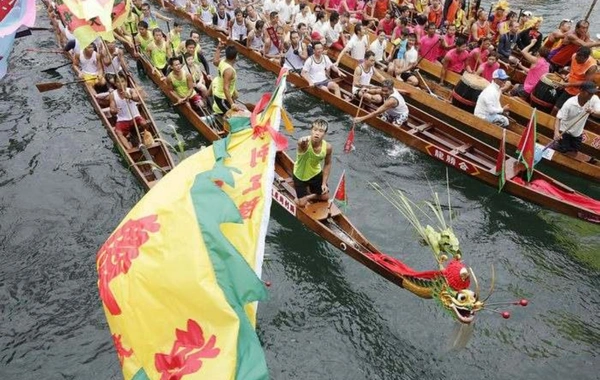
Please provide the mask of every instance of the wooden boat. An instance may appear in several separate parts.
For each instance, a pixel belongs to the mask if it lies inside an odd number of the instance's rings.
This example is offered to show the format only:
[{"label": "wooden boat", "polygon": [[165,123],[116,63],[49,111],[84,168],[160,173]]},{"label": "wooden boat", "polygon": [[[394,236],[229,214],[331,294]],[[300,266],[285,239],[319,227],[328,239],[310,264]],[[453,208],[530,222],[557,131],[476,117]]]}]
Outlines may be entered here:
[{"label": "wooden boat", "polygon": [[[445,99],[441,99],[424,91],[419,91],[414,87],[394,78],[386,73],[381,73],[387,78],[394,80],[395,87],[412,93],[405,100],[416,107],[442,119],[471,132],[477,132],[501,142],[503,133],[500,127],[479,118],[472,114],[452,105]],[[578,176],[578,177],[600,182],[600,163],[593,164],[562,154],[548,148],[545,162],[552,166]],[[513,148],[517,146],[524,127],[514,122],[512,126],[506,133],[506,143]],[[356,60],[345,54],[340,61],[340,66],[352,73],[358,64]],[[552,140],[546,136],[538,135],[538,142],[544,146],[550,144]],[[339,52],[330,49],[328,53],[333,62],[337,59]],[[427,88],[425,83],[423,88]]]},{"label": "wooden boat", "polygon": [[[484,308],[484,303],[479,300],[479,295],[469,290],[461,290],[455,293],[448,290],[446,274],[450,271],[457,271],[465,266],[458,260],[455,264],[438,271],[416,272],[399,260],[380,252],[351,222],[334,203],[324,202],[311,203],[304,208],[297,207],[295,201],[295,191],[293,187],[293,160],[284,152],[277,152],[276,157],[273,190],[273,199],[292,215],[314,232],[355,260],[389,281],[422,298],[438,298],[442,306],[452,313],[453,317],[460,322],[467,324],[473,322],[476,312]],[[227,131],[219,122],[217,118],[210,116],[201,117],[191,107],[188,102],[177,106],[178,108],[208,141],[214,141],[226,135]],[[151,78],[169,99],[173,100],[159,73],[153,70],[149,61],[141,56],[140,61]],[[454,300],[459,298],[467,300],[456,305]],[[465,294],[464,299],[456,295],[461,292]],[[247,104],[248,109],[253,109],[252,105]],[[446,296],[450,292],[452,297]],[[130,53],[133,48],[129,46]],[[455,277],[460,275],[455,272]]]},{"label": "wooden boat", "polygon": [[[378,118],[370,118],[367,123],[407,145],[433,157],[442,162],[489,185],[496,187],[499,180],[495,173],[495,162],[499,151],[493,148],[438,119],[410,105],[411,119],[401,127],[386,122]],[[600,223],[600,211],[588,208],[575,202],[568,202],[556,197],[539,191],[529,184],[520,182],[521,165],[513,158],[505,156],[507,171],[507,182],[504,188],[505,192],[564,214],[594,223]],[[296,74],[289,74],[288,81],[306,92],[319,98],[352,116],[366,112],[355,105],[319,88],[309,86],[303,78]],[[235,41],[228,42],[235,46],[239,53],[249,58],[268,71],[278,74],[281,66]],[[211,37],[223,40],[228,38],[222,33],[205,25],[196,19],[192,20],[188,13],[169,4],[165,4],[167,9],[180,17],[188,19],[195,26]],[[535,170],[531,181],[541,180],[552,185],[561,192],[592,200],[550,177]]]},{"label": "wooden boat", "polygon": [[[584,139],[581,151],[596,158],[600,158],[600,125],[594,119],[589,118],[584,131]],[[527,123],[532,113],[533,109],[530,104],[517,97],[502,95],[501,99],[503,104],[509,104],[511,116],[518,122],[523,124]],[[449,98],[450,91],[445,87],[441,86],[436,82],[439,78],[442,67],[424,59],[419,62],[419,68],[421,72],[437,80],[428,80],[429,85],[433,91],[444,98]],[[537,116],[537,120],[538,132],[551,138],[553,137],[555,117],[548,114],[538,111]],[[446,77],[446,81],[454,86],[460,81],[461,77],[459,74],[448,71]]]},{"label": "wooden boat", "polygon": [[[584,145],[588,145],[592,148],[581,151],[598,159],[600,152],[600,119],[591,116],[586,123],[584,139]],[[518,123],[523,124],[527,123],[531,115],[533,107],[521,98],[502,95],[503,104],[509,104],[511,115]],[[448,89],[438,84],[441,72],[441,65],[424,59],[420,59],[418,68],[424,73],[437,80],[433,82],[428,82],[432,90],[444,98],[450,99],[450,94]],[[537,115],[538,131],[551,138],[553,137],[554,125],[555,118],[552,115],[538,111]],[[514,68],[510,68],[507,72],[514,83],[522,83],[524,73]],[[462,76],[449,70],[446,75],[446,82],[455,87]],[[367,34],[370,42],[374,41],[377,37],[370,29]],[[600,73],[595,75],[595,82],[600,85]],[[392,44],[388,44],[388,53],[394,48]]]},{"label": "wooden boat", "polygon": [[[141,144],[138,148],[127,149],[116,135],[115,131],[116,117],[110,113],[110,109],[102,107],[94,95],[90,86],[82,83],[82,87],[86,93],[91,104],[98,115],[108,134],[116,145],[127,164],[144,187],[148,190],[159,180],[175,166],[174,162],[149,111],[143,102],[138,107],[140,114],[148,123],[147,130],[151,133],[154,138],[154,143],[148,147]],[[59,27],[58,22],[58,16],[48,7],[48,13],[58,41],[62,45],[66,38]],[[135,86],[132,76],[128,76],[129,83],[129,87]],[[64,52],[66,58],[73,61],[72,53]]]}]

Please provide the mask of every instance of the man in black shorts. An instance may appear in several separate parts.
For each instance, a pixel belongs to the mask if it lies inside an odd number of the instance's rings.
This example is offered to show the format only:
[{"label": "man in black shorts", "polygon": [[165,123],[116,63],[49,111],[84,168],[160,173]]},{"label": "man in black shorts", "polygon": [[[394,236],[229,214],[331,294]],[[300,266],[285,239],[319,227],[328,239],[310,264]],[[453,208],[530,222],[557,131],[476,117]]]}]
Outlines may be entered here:
[{"label": "man in black shorts", "polygon": [[332,146],[323,139],[328,129],[328,123],[322,119],[317,119],[312,123],[311,130],[311,135],[300,138],[297,147],[297,156],[294,164],[293,177],[294,185],[296,193],[297,203],[298,207],[305,207],[309,201],[327,201],[329,198],[329,190],[327,186],[327,181],[329,177],[331,166]]}]

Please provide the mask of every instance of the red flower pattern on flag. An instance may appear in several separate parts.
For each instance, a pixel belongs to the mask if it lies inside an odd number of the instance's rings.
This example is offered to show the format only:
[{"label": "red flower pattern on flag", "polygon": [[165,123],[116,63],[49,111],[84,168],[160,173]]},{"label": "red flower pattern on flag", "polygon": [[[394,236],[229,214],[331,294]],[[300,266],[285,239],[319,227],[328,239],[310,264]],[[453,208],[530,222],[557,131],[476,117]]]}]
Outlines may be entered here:
[{"label": "red flower pattern on flag", "polygon": [[202,359],[214,358],[219,355],[220,349],[215,347],[216,337],[214,334],[205,342],[203,330],[200,325],[192,319],[188,319],[187,324],[187,330],[175,329],[176,339],[169,354],[159,353],[155,353],[155,367],[161,374],[160,380],[180,380],[183,376],[194,373],[200,370],[203,364]]},{"label": "red flower pattern on flag", "polygon": [[110,282],[120,274],[126,274],[130,268],[133,260],[139,256],[139,248],[149,240],[149,232],[157,232],[160,228],[160,224],[156,223],[157,215],[152,215],[136,220],[129,220],[123,224],[123,226],[113,233],[100,249],[97,255],[97,265],[99,277],[98,284],[100,297],[112,316],[121,314],[121,310],[116,300],[109,287]]},{"label": "red flower pattern on flag", "polygon": [[112,336],[113,342],[115,346],[120,364],[122,366],[123,366],[123,362],[125,358],[129,357],[133,354],[133,350],[132,349],[126,350],[123,345],[121,339],[122,339],[121,335],[113,334]]}]

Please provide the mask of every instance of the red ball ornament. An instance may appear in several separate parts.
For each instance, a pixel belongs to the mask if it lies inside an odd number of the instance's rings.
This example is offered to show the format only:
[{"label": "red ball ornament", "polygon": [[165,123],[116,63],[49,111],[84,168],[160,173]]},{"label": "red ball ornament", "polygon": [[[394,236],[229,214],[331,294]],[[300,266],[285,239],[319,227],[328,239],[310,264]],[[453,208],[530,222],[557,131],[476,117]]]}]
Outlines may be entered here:
[{"label": "red ball ornament", "polygon": [[511,315],[510,314],[508,311],[504,311],[506,312],[502,312],[501,314],[504,319],[509,319]]},{"label": "red ball ornament", "polygon": [[265,281],[265,283],[266,287],[270,287],[271,286],[271,282],[269,281]]},{"label": "red ball ornament", "polygon": [[519,305],[524,307],[528,305],[528,300],[526,299],[522,299],[519,301]]}]

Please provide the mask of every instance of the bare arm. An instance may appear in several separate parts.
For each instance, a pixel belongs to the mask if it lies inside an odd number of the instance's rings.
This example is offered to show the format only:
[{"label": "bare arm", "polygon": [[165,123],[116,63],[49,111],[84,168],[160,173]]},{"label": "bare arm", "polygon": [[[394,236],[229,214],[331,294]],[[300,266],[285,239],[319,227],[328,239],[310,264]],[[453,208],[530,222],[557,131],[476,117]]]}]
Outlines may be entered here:
[{"label": "bare arm", "polygon": [[230,67],[229,69],[225,70],[223,74],[223,88],[225,96],[230,105],[233,107],[234,103],[234,94],[230,92],[230,88],[231,82],[233,78],[233,71]]},{"label": "bare arm", "polygon": [[361,122],[370,118],[375,117],[396,106],[396,100],[393,98],[388,98],[383,104],[374,111],[364,116],[359,117],[355,118],[356,123],[357,122]]},{"label": "bare arm", "polygon": [[114,99],[114,94],[111,92],[109,96],[109,104],[110,112],[114,115],[115,115],[119,112],[118,111],[115,100]]}]

